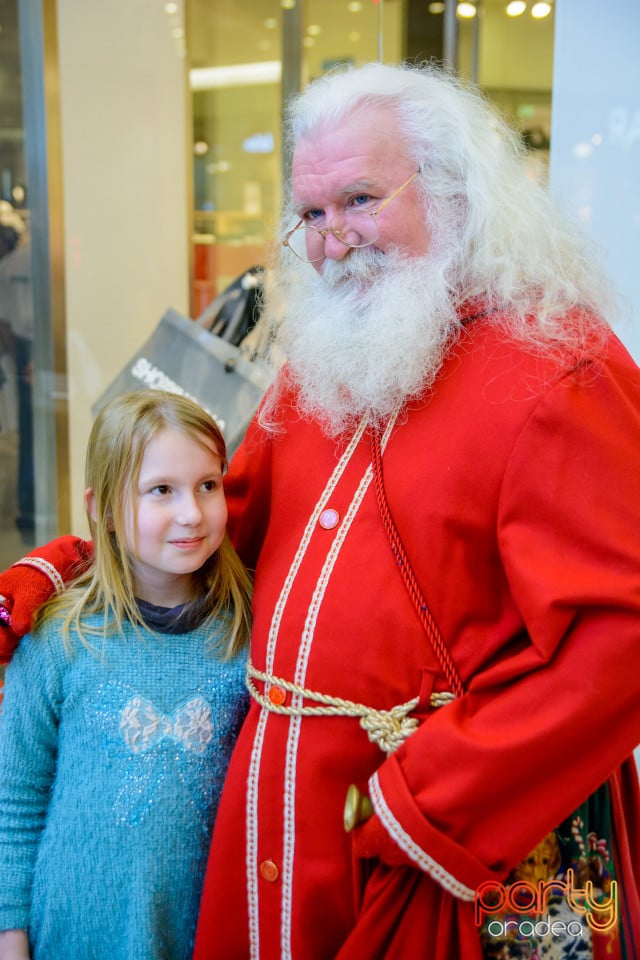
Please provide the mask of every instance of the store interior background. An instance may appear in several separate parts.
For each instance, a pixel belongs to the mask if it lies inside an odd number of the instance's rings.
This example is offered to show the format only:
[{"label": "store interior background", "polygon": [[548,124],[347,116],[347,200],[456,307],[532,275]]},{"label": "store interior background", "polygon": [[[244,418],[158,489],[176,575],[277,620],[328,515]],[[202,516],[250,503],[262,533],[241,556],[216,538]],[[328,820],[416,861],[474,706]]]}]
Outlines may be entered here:
[{"label": "store interior background", "polygon": [[[281,144],[282,103],[289,92],[335,64],[448,58],[463,76],[474,79],[519,128],[529,149],[531,175],[550,180],[551,188],[606,251],[610,269],[629,304],[629,316],[618,332],[639,360],[640,281],[633,260],[640,230],[638,177],[640,145],[640,5],[631,0],[605,6],[593,0],[562,0],[544,18],[534,19],[530,0],[520,17],[506,15],[507,0],[480,0],[471,19],[451,16],[452,6],[420,0],[137,0],[91,0],[0,0],[0,196],[17,204],[30,228],[36,332],[34,343],[34,459],[36,470],[36,543],[62,532],[86,533],[82,503],[84,450],[95,402],[170,306],[192,318],[247,266],[266,263],[277,223],[288,161]],[[10,353],[1,359],[6,378],[0,392],[0,566],[6,566],[30,547],[15,531],[16,417]]]}]

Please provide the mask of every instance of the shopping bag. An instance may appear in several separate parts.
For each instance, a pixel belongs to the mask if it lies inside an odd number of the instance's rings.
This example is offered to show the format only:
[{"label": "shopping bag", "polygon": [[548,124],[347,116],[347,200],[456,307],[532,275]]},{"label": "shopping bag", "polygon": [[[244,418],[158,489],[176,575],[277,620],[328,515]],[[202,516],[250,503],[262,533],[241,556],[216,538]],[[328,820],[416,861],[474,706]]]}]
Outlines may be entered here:
[{"label": "shopping bag", "polygon": [[239,346],[255,326],[261,315],[264,291],[264,268],[258,265],[254,265],[246,270],[228,286],[209,304],[198,318],[196,322],[224,340]]},{"label": "shopping bag", "polygon": [[[153,332],[91,408],[94,414],[111,398],[122,393],[143,388],[161,389],[189,396],[211,413],[218,423],[225,437],[229,458],[237,448],[272,378],[272,373],[265,363],[247,358],[236,344],[209,331],[226,305],[234,304],[233,311],[224,326],[236,339],[241,326],[245,333],[248,325],[246,305],[236,295],[235,281],[194,321],[171,309],[167,310]],[[242,306],[242,324],[237,323]]]}]

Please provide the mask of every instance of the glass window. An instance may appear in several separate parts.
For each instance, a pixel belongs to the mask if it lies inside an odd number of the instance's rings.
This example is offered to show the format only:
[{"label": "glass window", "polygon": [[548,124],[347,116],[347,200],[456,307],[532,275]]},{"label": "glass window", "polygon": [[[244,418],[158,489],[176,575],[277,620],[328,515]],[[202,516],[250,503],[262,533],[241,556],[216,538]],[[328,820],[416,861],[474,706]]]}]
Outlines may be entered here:
[{"label": "glass window", "polygon": [[401,61],[403,57],[403,3],[398,0],[390,0],[377,4],[367,0],[307,0],[302,34],[303,62],[303,83],[340,64],[356,65],[378,60],[392,63]]},{"label": "glass window", "polygon": [[17,0],[9,0],[0,6],[0,569],[5,567],[33,547],[35,539],[35,503],[33,425],[33,362],[34,320],[28,199],[25,163],[23,105]]},{"label": "glass window", "polygon": [[[554,48],[554,4],[532,0],[477,0],[473,2],[456,2],[456,16],[453,21],[455,66],[460,75],[477,83],[521,133],[528,150],[533,175],[545,176],[548,168],[551,125],[551,100]],[[441,60],[446,46],[445,3],[438,0],[408,0],[406,58],[412,61]]]},{"label": "glass window", "polygon": [[187,17],[190,55],[193,122],[194,217],[193,252],[194,283],[192,313],[197,316],[213,298],[245,269],[264,262],[265,248],[280,209],[280,161],[282,9],[279,0],[237,0],[233,3],[213,4],[205,0],[190,0]]},{"label": "glass window", "polygon": [[[551,128],[551,100],[553,76],[554,36],[554,13],[552,4],[539,2],[509,3],[505,0],[485,0],[478,22],[477,82],[514,125],[521,131],[524,142],[529,151],[533,169],[545,177],[548,169]],[[468,56],[461,61],[460,72],[467,76],[470,61]],[[509,15],[509,10],[521,13]]]}]

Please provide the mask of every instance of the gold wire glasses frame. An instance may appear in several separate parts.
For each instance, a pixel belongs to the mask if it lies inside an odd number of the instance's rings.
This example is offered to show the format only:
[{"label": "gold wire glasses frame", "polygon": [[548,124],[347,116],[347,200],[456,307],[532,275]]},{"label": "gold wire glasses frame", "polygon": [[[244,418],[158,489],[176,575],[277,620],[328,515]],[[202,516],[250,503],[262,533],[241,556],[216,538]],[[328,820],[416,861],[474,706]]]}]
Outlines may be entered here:
[{"label": "gold wire glasses frame", "polygon": [[[284,237],[282,245],[288,248],[299,260],[312,263],[324,259],[324,253],[316,257],[310,257],[306,254],[308,237],[318,234],[324,243],[328,234],[332,233],[340,243],[349,248],[361,248],[369,246],[375,243],[379,236],[377,224],[374,218],[383,210],[406,188],[413,182],[420,172],[419,168],[373,211],[352,211],[347,215],[350,220],[350,226],[341,228],[343,233],[352,232],[356,233],[362,242],[354,243],[346,240],[341,234],[341,230],[334,227],[334,219],[326,228],[318,228],[311,224],[301,220]],[[354,222],[359,217],[362,222],[354,229]],[[296,250],[295,245],[302,243],[300,251]],[[370,227],[374,235],[370,237]],[[366,229],[360,229],[366,223]]]}]

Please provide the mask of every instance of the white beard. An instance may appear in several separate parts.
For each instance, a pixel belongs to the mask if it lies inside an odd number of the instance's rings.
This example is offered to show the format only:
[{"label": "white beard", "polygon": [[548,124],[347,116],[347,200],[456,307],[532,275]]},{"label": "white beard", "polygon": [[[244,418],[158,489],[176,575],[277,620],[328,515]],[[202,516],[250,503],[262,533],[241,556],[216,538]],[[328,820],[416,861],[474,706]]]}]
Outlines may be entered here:
[{"label": "white beard", "polygon": [[285,305],[277,337],[299,391],[300,411],[318,420],[327,434],[335,436],[352,427],[365,413],[379,426],[407,401],[418,396],[433,383],[448,347],[461,327],[451,300],[444,265],[431,250],[428,257],[408,258],[394,251],[383,253],[369,248],[352,252],[342,261],[326,261],[320,275],[310,265],[297,261],[286,266],[277,280]]}]

